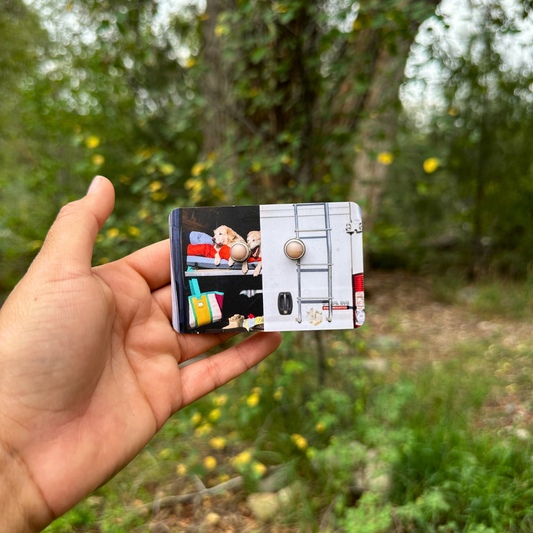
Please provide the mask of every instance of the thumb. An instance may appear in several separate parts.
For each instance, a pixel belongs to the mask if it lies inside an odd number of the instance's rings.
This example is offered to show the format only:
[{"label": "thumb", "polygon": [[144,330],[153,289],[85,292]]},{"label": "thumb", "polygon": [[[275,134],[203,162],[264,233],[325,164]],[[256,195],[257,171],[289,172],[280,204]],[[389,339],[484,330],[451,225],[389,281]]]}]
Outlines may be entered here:
[{"label": "thumb", "polygon": [[79,200],[67,204],[61,209],[44,242],[41,253],[48,260],[54,262],[58,261],[63,264],[71,262],[75,262],[83,267],[90,269],[95,238],[112,211],[114,206],[115,195],[112,183],[106,178],[102,176],[96,176],[93,180],[85,197]]}]

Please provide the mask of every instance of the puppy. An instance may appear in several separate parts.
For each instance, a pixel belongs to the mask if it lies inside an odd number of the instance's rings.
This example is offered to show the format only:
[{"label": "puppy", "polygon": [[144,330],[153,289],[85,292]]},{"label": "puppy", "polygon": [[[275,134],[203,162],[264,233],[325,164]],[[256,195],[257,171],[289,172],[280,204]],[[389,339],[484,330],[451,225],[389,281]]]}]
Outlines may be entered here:
[{"label": "puppy", "polygon": [[[216,252],[214,262],[217,267],[221,262],[220,251],[224,245],[231,247],[232,244],[236,242],[245,242],[243,238],[239,235],[232,229],[227,226],[223,225],[214,230],[213,244]],[[228,260],[229,267],[234,264],[234,260],[230,256]]]},{"label": "puppy", "polygon": [[247,261],[243,262],[242,269],[243,274],[246,274],[248,271],[248,260],[253,259],[259,260],[256,267],[254,271],[254,277],[259,275],[261,271],[262,267],[261,254],[261,231],[250,231],[247,236],[247,243],[251,250],[252,251],[250,257]]}]

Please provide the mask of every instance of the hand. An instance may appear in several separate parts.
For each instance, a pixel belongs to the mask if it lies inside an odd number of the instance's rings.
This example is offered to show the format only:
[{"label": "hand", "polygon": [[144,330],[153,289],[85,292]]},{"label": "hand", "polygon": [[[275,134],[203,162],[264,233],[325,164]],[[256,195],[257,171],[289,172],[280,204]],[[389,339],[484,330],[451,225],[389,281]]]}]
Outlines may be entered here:
[{"label": "hand", "polygon": [[[113,263],[90,268],[94,239],[114,207],[113,185],[104,177],[96,177],[85,198],[64,207],[49,232],[41,251],[0,311],[0,473],[0,531],[36,531],[69,509],[125,466],[176,411],[239,375],[274,351],[280,343],[280,334],[256,334],[223,352],[181,369],[177,365],[206,351],[233,335],[179,335],[171,327],[170,253],[168,241],[157,243]],[[6,501],[16,503],[3,512]]]}]

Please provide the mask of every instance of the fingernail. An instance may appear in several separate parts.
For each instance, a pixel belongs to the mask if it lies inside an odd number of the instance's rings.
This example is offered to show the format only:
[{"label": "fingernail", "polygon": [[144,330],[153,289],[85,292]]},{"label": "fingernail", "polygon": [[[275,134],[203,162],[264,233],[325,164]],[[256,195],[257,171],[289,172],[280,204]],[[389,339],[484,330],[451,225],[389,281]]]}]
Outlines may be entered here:
[{"label": "fingernail", "polygon": [[101,176],[96,176],[92,181],[89,188],[87,192],[87,194],[91,194],[92,193],[97,189],[101,182]]}]

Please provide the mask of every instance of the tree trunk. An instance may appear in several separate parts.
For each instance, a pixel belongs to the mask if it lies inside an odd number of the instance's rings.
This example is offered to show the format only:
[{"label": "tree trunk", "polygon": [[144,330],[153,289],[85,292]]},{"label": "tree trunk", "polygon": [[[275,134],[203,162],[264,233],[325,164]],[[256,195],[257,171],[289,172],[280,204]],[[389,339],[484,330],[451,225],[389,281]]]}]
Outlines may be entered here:
[{"label": "tree trunk", "polygon": [[[378,54],[372,79],[364,107],[363,117],[359,120],[358,135],[358,154],[354,162],[354,176],[351,187],[350,198],[359,203],[363,211],[364,222],[366,231],[373,229],[380,204],[380,199],[388,178],[388,165],[377,160],[377,154],[392,151],[396,130],[397,116],[398,88],[402,80],[407,53],[399,53],[393,56],[383,48]],[[404,43],[403,48],[408,50],[408,44]]]},{"label": "tree trunk", "polygon": [[[211,154],[217,154],[228,142],[231,137],[232,128],[234,121],[231,115],[234,104],[231,100],[231,84],[228,74],[230,67],[222,56],[222,48],[219,37],[215,33],[219,15],[228,9],[230,2],[219,0],[208,0],[201,28],[204,47],[203,52],[203,58],[207,68],[202,80],[200,87],[201,92],[207,103],[207,109],[203,115],[204,119],[202,128],[203,134],[203,152],[206,157]],[[216,164],[222,165],[232,172],[234,180],[238,171],[236,155],[233,155]]]}]

